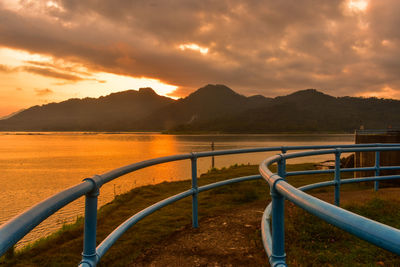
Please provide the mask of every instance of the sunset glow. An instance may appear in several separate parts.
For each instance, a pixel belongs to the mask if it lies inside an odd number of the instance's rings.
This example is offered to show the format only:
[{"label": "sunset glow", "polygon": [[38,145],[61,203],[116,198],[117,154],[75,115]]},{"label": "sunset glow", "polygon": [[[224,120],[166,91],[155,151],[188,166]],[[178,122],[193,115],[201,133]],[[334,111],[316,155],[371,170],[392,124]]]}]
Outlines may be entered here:
[{"label": "sunset glow", "polygon": [[40,54],[32,54],[24,51],[6,48],[0,48],[0,87],[1,85],[0,98],[7,103],[0,106],[0,117],[33,105],[65,100],[69,98],[97,97],[124,90],[132,89],[136,90],[143,87],[152,87],[158,94],[166,96],[176,90],[177,86],[167,84],[155,79],[140,77],[133,77],[104,72],[100,72],[92,71],[83,65],[58,59]]},{"label": "sunset glow", "polygon": [[178,47],[183,51],[187,49],[200,52],[200,53],[204,55],[205,54],[207,54],[209,49],[205,47],[200,47],[199,45],[193,43],[189,44],[182,44]]},{"label": "sunset glow", "polygon": [[350,0],[348,3],[348,7],[353,10],[364,11],[367,9],[368,5],[368,1],[366,0]]},{"label": "sunset glow", "polygon": [[272,97],[282,94],[281,88],[285,88],[288,93],[309,88],[323,89],[325,93],[337,96],[349,95],[354,96],[378,95],[382,97],[399,97],[400,79],[397,69],[400,48],[398,38],[400,2],[389,0],[376,1],[362,0],[351,0],[307,2],[294,8],[290,1],[232,2],[221,2],[212,8],[197,2],[189,5],[184,0],[176,0],[170,3],[160,2],[156,4],[121,2],[112,6],[106,0],[69,2],[62,0],[43,0],[31,1],[5,0],[0,2],[0,117],[27,107],[65,100],[74,97],[95,97],[129,89],[152,87],[157,93],[167,96],[184,97],[206,84],[224,84],[244,95],[259,94]]},{"label": "sunset glow", "polygon": [[390,86],[386,86],[379,90],[380,91],[366,92],[361,95],[361,96],[365,97],[369,98],[367,97],[385,98],[400,99],[400,92],[389,87]]}]

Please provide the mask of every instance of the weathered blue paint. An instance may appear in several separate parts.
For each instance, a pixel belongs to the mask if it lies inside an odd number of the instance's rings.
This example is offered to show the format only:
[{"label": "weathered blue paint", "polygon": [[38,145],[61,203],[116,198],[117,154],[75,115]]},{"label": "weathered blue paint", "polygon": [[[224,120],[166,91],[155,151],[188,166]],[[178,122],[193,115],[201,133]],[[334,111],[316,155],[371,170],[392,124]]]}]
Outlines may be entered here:
[{"label": "weathered blue paint", "polygon": [[[375,175],[376,177],[380,176],[380,151],[376,151],[375,154]],[[375,181],[374,184],[374,191],[378,191],[379,187],[379,181]]]},{"label": "weathered blue paint", "polygon": [[84,179],[93,183],[94,187],[93,190],[86,194],[85,199],[84,236],[84,240],[81,264],[86,264],[89,266],[96,266],[97,260],[98,260],[96,252],[96,242],[97,220],[97,209],[99,190],[99,184],[95,181],[102,177],[94,176],[96,177]]},{"label": "weathered blue paint", "polygon": [[334,181],[335,185],[334,198],[334,202],[336,206],[340,206],[340,175],[341,177],[340,168],[340,158],[341,154],[340,150],[337,149],[335,153],[335,162]]},{"label": "weathered blue paint", "polygon": [[285,238],[284,237],[284,200],[285,200],[283,195],[278,193],[276,189],[276,182],[285,178],[285,160],[282,156],[278,163],[278,174],[280,178],[274,182],[270,188],[271,193],[272,205],[272,253],[269,259],[272,266],[277,266],[281,265],[286,266],[285,262],[286,258],[285,250],[284,245]]},{"label": "weathered blue paint", "polygon": [[[95,266],[107,251],[123,233],[143,218],[164,207],[186,197],[193,196],[193,227],[198,227],[197,211],[198,207],[198,193],[218,187],[234,183],[264,178],[271,186],[272,204],[268,205],[263,215],[262,222],[262,237],[264,246],[272,266],[286,266],[284,247],[284,202],[285,198],[313,214],[365,240],[400,255],[400,231],[365,218],[331,205],[302,192],[311,189],[327,186],[336,186],[335,196],[340,192],[340,184],[345,184],[366,181],[374,181],[400,179],[400,175],[377,177],[381,170],[399,170],[400,166],[379,166],[379,151],[400,150],[400,144],[361,144],[359,145],[300,146],[289,146],[198,152],[170,156],[147,160],[122,167],[100,175],[96,175],[43,201],[30,209],[12,219],[0,227],[0,256],[4,253],[19,240],[41,222],[61,208],[82,196],[86,196],[85,211],[84,249],[80,266]],[[123,175],[137,170],[155,165],[178,160],[192,160],[192,188],[176,195],[154,204],[134,215],[119,226],[96,248],[97,198],[101,186]],[[197,158],[245,153],[265,152],[268,151],[281,151],[282,154],[270,157],[260,165],[260,175],[255,175],[235,178],[198,187],[197,182]],[[335,154],[335,170],[313,170],[290,172],[286,172],[286,160],[291,158],[312,156],[323,154]],[[353,152],[356,151],[376,151],[376,163],[374,167],[340,169],[340,153]],[[298,189],[292,187],[284,180],[286,176],[319,174],[320,173],[334,173],[335,177],[333,181],[327,181],[304,186]],[[340,179],[340,172],[350,172],[364,170],[375,171],[376,176],[372,177],[345,179]],[[274,174],[267,167],[274,162],[278,162],[278,173]],[[286,151],[312,150],[288,154]],[[272,218],[272,236],[269,222]],[[339,196],[335,202],[339,203]]]},{"label": "weathered blue paint", "polygon": [[91,182],[87,181],[86,182],[73,186],[61,192],[56,194],[8,221],[0,227],[0,255],[2,255],[12,246],[21,239],[35,227],[41,223],[44,220],[66,205],[91,191],[93,186]]},{"label": "weathered blue paint", "polygon": [[191,162],[192,182],[192,189],[193,193],[192,198],[192,224],[193,228],[197,228],[199,227],[198,220],[198,194],[197,175],[197,158],[194,154],[193,157],[191,158]]},{"label": "weathered blue paint", "polygon": [[[366,181],[373,181],[395,179],[399,179],[400,175],[395,175],[380,177],[353,178],[340,180],[340,155],[341,152],[363,151],[388,151],[387,147],[375,147],[374,149],[368,148],[362,148],[326,150],[301,152],[271,157],[264,161],[260,166],[260,172],[264,179],[269,183],[270,187],[275,189],[275,193],[280,194],[298,206],[328,222],[350,233],[375,245],[400,255],[400,230],[387,226],[369,219],[350,212],[325,202],[303,192],[303,191],[326,186],[335,186],[336,189],[338,184],[343,184]],[[304,186],[298,189],[293,187],[289,184],[278,174],[273,173],[267,168],[272,164],[280,161],[282,157],[291,158],[316,155],[319,154],[335,154],[335,179],[332,181],[328,181]],[[273,233],[274,227],[272,227],[272,241],[269,227],[265,225],[269,224],[263,220],[269,220],[271,212],[273,217],[275,213],[272,200],[272,210],[269,205],[263,214],[262,229],[262,237],[264,246],[267,254],[271,254],[275,247],[274,242]],[[306,174],[314,174],[319,172],[313,171],[302,171],[297,173]],[[373,169],[375,170],[384,169],[378,163]],[[335,204],[339,204],[338,198],[335,190]],[[390,150],[400,150],[398,146]],[[273,260],[270,256],[270,264],[274,264]],[[293,172],[285,175],[295,175]],[[400,169],[397,165],[395,169]],[[272,217],[272,223],[274,222]]]}]

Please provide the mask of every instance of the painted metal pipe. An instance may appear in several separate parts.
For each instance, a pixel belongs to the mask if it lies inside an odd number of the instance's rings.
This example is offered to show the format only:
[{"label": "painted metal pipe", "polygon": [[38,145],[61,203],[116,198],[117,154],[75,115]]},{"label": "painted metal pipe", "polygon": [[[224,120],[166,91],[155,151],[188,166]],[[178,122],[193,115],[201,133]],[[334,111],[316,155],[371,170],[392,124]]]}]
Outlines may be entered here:
[{"label": "painted metal pipe", "polygon": [[[400,176],[396,175],[384,177],[377,177],[345,179],[340,182],[340,154],[343,150],[336,149],[335,151],[329,150],[301,152],[271,157],[260,164],[260,173],[266,181],[270,184],[271,190],[275,189],[279,193],[300,207],[334,225],[371,243],[398,254],[400,254],[400,230],[387,226],[342,209],[315,198],[288,184],[279,174],[274,174],[269,170],[268,166],[274,163],[282,160],[282,158],[291,158],[322,154],[335,153],[335,180],[304,186],[299,189],[308,190],[324,186],[332,185],[336,186],[341,183],[349,183],[358,182],[369,179],[373,180],[394,179],[400,178]],[[269,228],[262,219],[263,230],[262,233],[263,242],[267,255],[276,245],[273,243],[276,242],[272,235],[272,242],[269,242],[270,237],[266,232]],[[271,211],[274,217],[274,200],[272,200],[272,211],[266,208],[263,218],[269,218]],[[352,150],[361,150],[376,151],[387,150],[379,147],[370,150],[370,148],[354,149]],[[271,266],[274,259],[270,258]],[[394,150],[399,150],[398,147]]]},{"label": "painted metal pipe", "polygon": [[192,224],[193,228],[197,228],[199,227],[198,220],[198,194],[197,175],[197,157],[193,156],[191,159],[191,163],[192,181],[192,193],[193,191],[192,198]]},{"label": "painted metal pipe", "polygon": [[261,234],[264,248],[267,254],[269,261],[271,261],[272,249],[272,240],[270,222],[271,217],[272,203],[270,203],[266,208],[263,213],[262,219],[261,222]]},{"label": "painted metal pipe", "polygon": [[66,205],[84,195],[93,189],[93,183],[86,181],[82,183],[71,187],[50,197],[31,208],[11,219],[0,227],[0,255],[2,255],[11,247],[44,220]]},{"label": "painted metal pipe", "polygon": [[335,164],[334,181],[335,185],[334,194],[334,202],[336,206],[340,206],[340,178],[341,180],[340,173],[340,159],[341,153],[338,149],[335,153]]},{"label": "painted metal pipe", "polygon": [[90,181],[95,185],[92,191],[86,194],[85,201],[84,231],[83,249],[82,256],[82,260],[80,264],[86,264],[92,267],[96,266],[98,260],[96,252],[96,242],[97,220],[97,210],[99,191],[99,187],[96,183],[92,178],[85,179]]},{"label": "painted metal pipe", "polygon": [[[272,210],[272,253],[270,259],[272,266],[282,265],[286,266],[285,261],[286,257],[284,245],[285,240],[284,235],[284,196],[279,193],[275,187],[276,183],[275,181],[271,188]],[[278,171],[279,179],[283,179],[285,175],[285,160],[282,156],[278,163]]]},{"label": "painted metal pipe", "polygon": [[277,191],[284,195],[289,200],[298,206],[313,214],[329,223],[334,225],[350,233],[375,245],[400,255],[400,230],[374,221],[348,211],[325,202],[303,192],[280,180],[276,185]]},{"label": "painted metal pipe", "polygon": [[[376,151],[375,154],[375,175],[377,178],[380,174],[380,169],[379,171],[380,165],[380,151]],[[376,181],[374,183],[374,191],[378,191],[379,189],[379,183],[380,182]]]},{"label": "painted metal pipe", "polygon": [[137,213],[128,219],[120,225],[101,242],[96,249],[99,260],[108,250],[119,238],[122,234],[142,219],[146,217],[165,206],[166,206],[186,197],[193,195],[193,189],[188,190],[158,202],[148,207]]},{"label": "painted metal pipe", "polygon": [[[341,152],[366,151],[387,151],[391,150],[400,151],[400,144],[359,144],[357,145],[339,145],[317,146],[287,146],[244,149],[238,149],[195,153],[176,155],[147,160],[118,168],[99,176],[95,176],[95,182],[98,187],[120,176],[140,169],[155,165],[173,161],[190,159],[194,156],[198,158],[201,157],[216,156],[234,154],[274,151],[304,150],[313,149],[312,151],[288,154],[284,154],[283,158],[287,159],[302,156],[306,156],[331,153],[334,149],[341,148]],[[7,250],[10,247],[46,218],[64,206],[93,190],[93,182],[86,181],[82,183],[65,190],[43,201],[30,209],[7,222],[0,227],[0,255],[4,254]],[[399,166],[386,166],[378,168],[381,170],[395,170],[400,168]],[[368,170],[368,168],[350,168],[339,170],[341,171]],[[384,179],[397,179],[396,175]],[[296,171],[291,173],[286,173],[287,176],[291,175],[295,175]],[[356,182],[342,180],[342,183]],[[317,151],[320,149],[329,149],[324,151]],[[193,195],[193,190],[183,192],[189,192]],[[201,187],[197,189],[200,193]],[[371,169],[376,171],[376,168]]]},{"label": "painted metal pipe", "polygon": [[260,179],[263,177],[260,175],[250,175],[252,176],[247,176],[229,179],[230,180],[226,180],[205,185],[198,188],[198,193],[202,192],[215,188],[235,183],[248,181]]}]

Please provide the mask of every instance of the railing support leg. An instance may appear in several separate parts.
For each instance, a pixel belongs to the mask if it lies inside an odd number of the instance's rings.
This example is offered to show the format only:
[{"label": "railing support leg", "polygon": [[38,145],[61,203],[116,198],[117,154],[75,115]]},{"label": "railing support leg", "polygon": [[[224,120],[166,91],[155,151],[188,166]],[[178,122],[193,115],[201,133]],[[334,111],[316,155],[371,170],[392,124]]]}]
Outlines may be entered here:
[{"label": "railing support leg", "polygon": [[[97,262],[96,245],[96,239],[97,217],[97,209],[99,189],[94,181],[95,186],[94,190],[88,193],[85,198],[85,205],[84,238],[84,242],[82,256],[82,260],[79,266],[88,266],[92,267],[96,266]],[[91,180],[90,178],[87,180]]]},{"label": "railing support leg", "polygon": [[340,170],[340,160],[341,152],[339,151],[338,150],[335,154],[335,166],[334,179],[335,183],[334,192],[334,203],[336,206],[340,206],[340,186],[341,180],[340,182],[341,177]]},{"label": "railing support leg", "polygon": [[[380,174],[380,169],[379,171],[380,165],[380,151],[376,151],[375,154],[375,176],[379,176]],[[378,191],[379,187],[379,181],[375,181],[374,184],[374,191]]]},{"label": "railing support leg", "polygon": [[[272,209],[272,249],[271,262],[273,266],[286,266],[285,260],[286,258],[284,243],[285,242],[284,227],[284,197],[276,191],[275,184],[271,187]],[[282,158],[278,163],[278,175],[283,178],[284,178],[286,174],[286,170],[285,168],[286,164],[285,159]]]},{"label": "railing support leg", "polygon": [[191,159],[192,180],[192,188],[194,191],[193,190],[192,201],[192,224],[193,228],[197,228],[199,227],[198,222],[198,194],[197,175],[197,157],[193,156]]}]

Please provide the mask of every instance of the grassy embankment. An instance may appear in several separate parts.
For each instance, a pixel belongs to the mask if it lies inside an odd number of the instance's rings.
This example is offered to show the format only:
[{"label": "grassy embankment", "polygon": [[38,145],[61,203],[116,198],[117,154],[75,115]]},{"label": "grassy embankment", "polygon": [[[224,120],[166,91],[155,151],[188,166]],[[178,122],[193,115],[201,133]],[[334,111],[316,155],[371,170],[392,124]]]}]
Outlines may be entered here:
[{"label": "grassy embankment", "polygon": [[[329,225],[287,202],[286,221],[286,250],[289,265],[299,265],[303,266],[320,265],[350,266],[367,264],[371,266],[380,265],[400,266],[400,257],[369,244]],[[144,219],[123,235],[101,260],[100,266],[125,266],[132,262],[147,249],[154,244],[166,239],[175,232],[184,229],[191,221],[191,199],[188,198],[168,206]],[[1,266],[75,266],[80,262],[82,247],[82,221],[80,217],[75,224],[66,225],[58,232],[17,253],[11,259],[3,260]],[[152,204],[169,196],[190,188],[190,181],[182,181],[141,187],[119,196],[113,201],[100,209],[98,224],[98,241],[102,240],[118,225],[135,213]],[[397,210],[400,206],[400,200],[391,198],[384,190],[374,193],[368,185],[342,185],[342,191],[344,207],[360,214],[400,229],[400,214]],[[219,188],[199,194],[199,218],[221,214],[226,210],[254,201],[262,199],[269,201],[269,189],[264,181],[258,180]],[[233,166],[227,169],[213,170],[201,176],[199,180],[199,186],[225,179],[258,173],[258,166]],[[306,176],[289,177],[290,183],[296,186],[331,179],[331,175]],[[332,199],[331,188],[324,188],[313,192],[324,198]],[[288,170],[313,169],[313,164],[288,165]],[[261,235],[258,231],[252,238],[258,238]],[[261,241],[257,240],[260,250],[263,249]],[[363,203],[356,200],[359,196]]]}]

